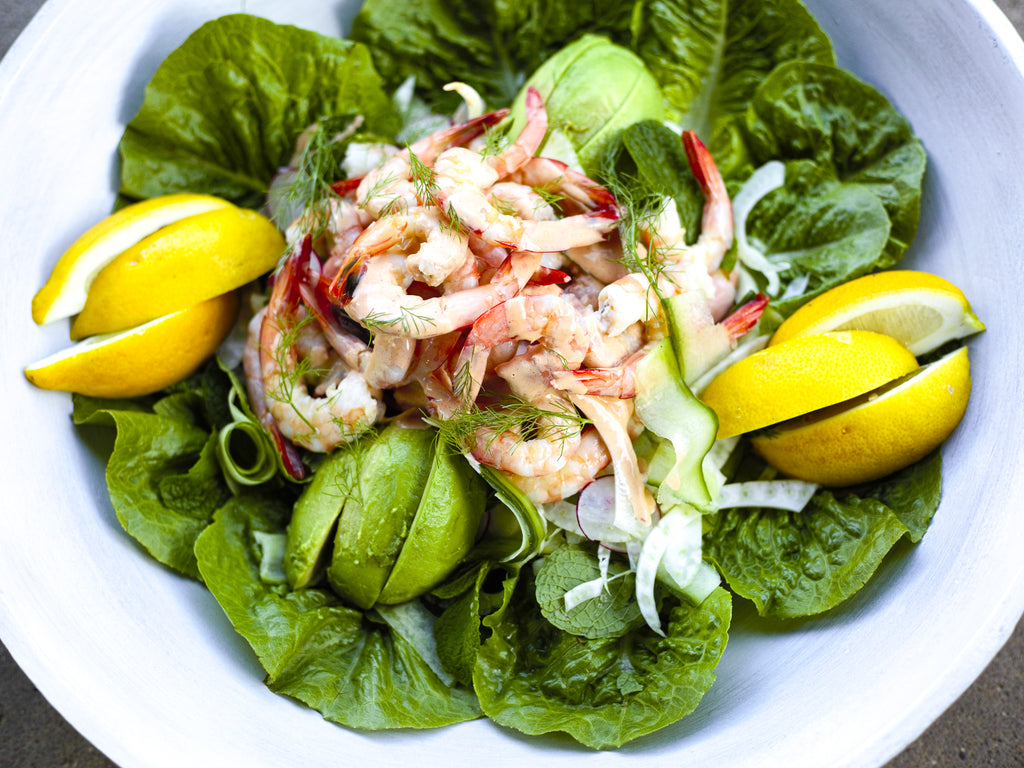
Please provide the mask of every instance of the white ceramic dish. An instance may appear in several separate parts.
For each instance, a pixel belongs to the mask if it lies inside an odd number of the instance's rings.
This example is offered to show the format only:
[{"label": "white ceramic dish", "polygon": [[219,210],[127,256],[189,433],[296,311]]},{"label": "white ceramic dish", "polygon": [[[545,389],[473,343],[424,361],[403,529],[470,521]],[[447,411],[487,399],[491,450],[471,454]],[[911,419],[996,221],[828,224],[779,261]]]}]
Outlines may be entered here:
[{"label": "white ceramic dish", "polygon": [[[357,734],[324,722],[319,715],[265,690],[257,662],[201,587],[172,575],[141,554],[120,530],[107,501],[101,458],[70,424],[68,396],[32,390],[20,368],[65,344],[66,328],[39,329],[30,322],[29,301],[64,248],[85,228],[109,211],[115,192],[115,145],[158,62],[206,18],[242,9],[237,3],[203,0],[106,1],[50,0],[0,67],[0,225],[4,243],[0,348],[5,430],[1,464],[7,501],[0,519],[0,637],[37,686],[71,723],[123,768],[193,765],[248,766],[367,764],[384,765],[570,764],[585,756],[592,767],[674,759],[697,766],[879,766],[910,742],[968,686],[1008,637],[1024,608],[1024,452],[1023,327],[1017,309],[1024,284],[1024,218],[1015,210],[1024,194],[1024,45],[991,0],[864,0],[854,3],[808,0],[809,7],[833,38],[841,64],[882,89],[911,120],[931,154],[920,233],[905,264],[939,273],[964,288],[989,331],[970,343],[975,387],[967,417],[946,447],[945,494],[938,516],[919,547],[899,549],[864,592],[835,614],[781,632],[760,627],[747,609],[739,609],[717,682],[693,716],[620,752],[592,754],[563,740],[527,739],[481,721],[424,733]],[[247,11],[335,33],[353,11],[348,3],[249,1]]]}]

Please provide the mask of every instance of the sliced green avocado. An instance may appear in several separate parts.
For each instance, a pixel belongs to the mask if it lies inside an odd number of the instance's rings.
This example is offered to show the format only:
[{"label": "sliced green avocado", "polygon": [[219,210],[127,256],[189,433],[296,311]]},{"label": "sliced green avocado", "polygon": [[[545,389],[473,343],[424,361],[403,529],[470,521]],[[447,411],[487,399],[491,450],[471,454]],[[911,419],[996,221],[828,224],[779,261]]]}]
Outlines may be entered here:
[{"label": "sliced green avocado", "polygon": [[397,558],[408,533],[429,476],[434,452],[434,431],[423,427],[396,421],[384,429],[366,451],[356,457],[359,492],[347,500],[337,527],[332,558],[327,570],[328,582],[338,594],[360,608],[369,608],[376,602]]},{"label": "sliced green avocado", "polygon": [[386,604],[402,603],[426,592],[442,581],[466,556],[474,545],[486,503],[486,485],[462,456],[439,451],[435,457],[428,481],[409,533],[387,581],[378,598],[379,602]]},{"label": "sliced green avocado", "polygon": [[325,549],[337,519],[341,513],[346,500],[353,492],[356,482],[354,452],[350,448],[333,453],[325,460],[297,500],[287,530],[284,558],[284,568],[288,584],[294,589],[299,589],[316,581],[324,570],[327,560]]}]

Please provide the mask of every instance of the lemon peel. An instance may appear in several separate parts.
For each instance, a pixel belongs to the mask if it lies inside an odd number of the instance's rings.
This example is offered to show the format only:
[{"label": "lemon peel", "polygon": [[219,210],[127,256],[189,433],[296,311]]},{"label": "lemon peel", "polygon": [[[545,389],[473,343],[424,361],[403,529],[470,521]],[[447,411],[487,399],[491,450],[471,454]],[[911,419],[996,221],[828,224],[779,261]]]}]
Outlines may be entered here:
[{"label": "lemon peel", "polygon": [[102,220],[82,234],[59,258],[49,278],[32,300],[32,317],[36,323],[42,325],[77,314],[84,307],[89,288],[96,274],[127,248],[161,228],[181,219],[219,208],[234,207],[227,200],[207,195],[182,193],[155,198],[128,206]]},{"label": "lemon peel", "polygon": [[755,450],[774,467],[791,477],[828,486],[844,486],[879,479],[920,460],[941,445],[956,428],[965,413],[971,389],[970,368],[966,347],[961,347],[936,361],[920,368],[881,391],[864,395],[850,402],[799,418],[753,437],[751,442]]},{"label": "lemon peel", "polygon": [[929,273],[907,270],[892,270],[869,275],[847,282],[820,295],[801,307],[779,326],[769,344],[777,344],[802,335],[838,330],[872,330],[899,339],[914,355],[920,356],[938,348],[949,341],[983,331],[985,327],[973,311],[964,293],[954,285],[941,277]]},{"label": "lemon peel", "polygon": [[114,258],[93,279],[84,306],[70,327],[72,339],[127,329],[231,291],[270,271],[275,265],[285,249],[284,237],[271,221],[257,212],[232,206],[219,208],[176,221],[132,245]]},{"label": "lemon peel", "polygon": [[832,332],[802,336],[764,349],[738,361],[716,377],[702,392],[701,399],[717,413],[719,421],[718,439],[757,430],[864,394],[908,373],[918,367],[915,356],[899,342],[888,336],[870,331],[857,330]]},{"label": "lemon peel", "polygon": [[232,292],[208,300],[126,331],[93,337],[47,357],[25,368],[24,373],[29,382],[43,389],[68,391],[102,398],[129,398],[157,392],[185,378],[211,356],[232,327],[238,311],[238,295]]}]

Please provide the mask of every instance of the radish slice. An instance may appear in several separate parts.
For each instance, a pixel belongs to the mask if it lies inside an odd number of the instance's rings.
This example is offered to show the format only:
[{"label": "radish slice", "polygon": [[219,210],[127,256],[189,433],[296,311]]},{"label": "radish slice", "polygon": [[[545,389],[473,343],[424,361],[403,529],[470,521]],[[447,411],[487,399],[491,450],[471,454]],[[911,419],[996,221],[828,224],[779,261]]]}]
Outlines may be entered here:
[{"label": "radish slice", "polygon": [[625,537],[615,523],[616,501],[616,489],[614,476],[608,475],[593,480],[579,493],[576,508],[576,521],[579,529],[589,540],[604,541],[623,541]]},{"label": "radish slice", "polygon": [[726,484],[721,489],[718,508],[763,507],[801,512],[819,487],[815,484],[796,480],[770,480]]}]

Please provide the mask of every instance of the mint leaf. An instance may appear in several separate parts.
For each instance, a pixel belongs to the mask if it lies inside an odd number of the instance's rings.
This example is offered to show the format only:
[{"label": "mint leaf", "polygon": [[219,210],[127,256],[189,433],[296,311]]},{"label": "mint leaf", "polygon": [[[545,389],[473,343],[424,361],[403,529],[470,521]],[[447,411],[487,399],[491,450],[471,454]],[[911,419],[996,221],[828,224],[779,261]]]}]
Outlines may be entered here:
[{"label": "mint leaf", "polygon": [[551,624],[569,633],[592,639],[621,637],[644,622],[634,597],[635,577],[620,564],[614,563],[609,566],[607,586],[598,597],[584,601],[570,610],[566,610],[564,597],[567,592],[580,584],[600,578],[600,569],[596,558],[579,546],[561,546],[547,557],[536,577],[536,597],[542,613]]}]

